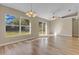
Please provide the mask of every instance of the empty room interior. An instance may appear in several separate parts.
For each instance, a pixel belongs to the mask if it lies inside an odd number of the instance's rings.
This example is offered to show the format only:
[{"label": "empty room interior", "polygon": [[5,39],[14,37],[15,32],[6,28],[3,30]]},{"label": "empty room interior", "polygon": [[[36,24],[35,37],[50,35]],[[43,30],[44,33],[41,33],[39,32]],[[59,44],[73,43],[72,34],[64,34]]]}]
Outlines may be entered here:
[{"label": "empty room interior", "polygon": [[79,4],[77,3],[0,3],[0,55],[79,55]]}]

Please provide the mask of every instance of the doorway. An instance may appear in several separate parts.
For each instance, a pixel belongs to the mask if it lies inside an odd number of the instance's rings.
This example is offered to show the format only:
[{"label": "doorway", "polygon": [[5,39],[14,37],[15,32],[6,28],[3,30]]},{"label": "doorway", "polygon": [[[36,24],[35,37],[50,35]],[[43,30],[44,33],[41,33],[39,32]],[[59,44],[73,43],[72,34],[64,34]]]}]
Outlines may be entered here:
[{"label": "doorway", "polygon": [[39,22],[39,35],[47,35],[47,22]]}]

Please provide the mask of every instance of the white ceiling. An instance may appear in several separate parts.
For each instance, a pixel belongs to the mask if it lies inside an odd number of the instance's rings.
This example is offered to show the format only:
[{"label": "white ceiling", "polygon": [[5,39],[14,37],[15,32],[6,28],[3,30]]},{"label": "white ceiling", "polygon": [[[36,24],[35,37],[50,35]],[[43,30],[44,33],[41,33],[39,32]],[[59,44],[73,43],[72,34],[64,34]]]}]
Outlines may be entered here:
[{"label": "white ceiling", "polygon": [[[32,3],[32,7],[34,11],[36,11],[38,16],[43,18],[50,19],[53,15],[57,16],[61,16],[60,17],[68,14],[76,11],[79,10],[79,4],[75,3]],[[30,10],[31,6],[31,4],[29,3],[2,3],[2,5],[7,6],[13,8],[14,8],[21,11],[26,12],[29,10]],[[67,10],[71,9],[71,11],[70,12]]]}]

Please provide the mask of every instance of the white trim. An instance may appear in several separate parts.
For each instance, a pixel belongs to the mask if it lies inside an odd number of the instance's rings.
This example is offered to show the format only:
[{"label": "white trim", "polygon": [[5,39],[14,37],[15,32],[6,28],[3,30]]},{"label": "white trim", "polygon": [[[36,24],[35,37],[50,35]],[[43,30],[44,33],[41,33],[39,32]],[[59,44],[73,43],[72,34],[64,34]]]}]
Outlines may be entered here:
[{"label": "white trim", "polygon": [[21,34],[21,20],[22,20],[20,16],[19,23],[19,34]]},{"label": "white trim", "polygon": [[65,34],[60,34],[60,36],[71,36],[73,35]]},{"label": "white trim", "polygon": [[[73,35],[62,34],[57,35],[60,36],[71,36]],[[49,36],[56,36],[53,34],[46,34]]]}]

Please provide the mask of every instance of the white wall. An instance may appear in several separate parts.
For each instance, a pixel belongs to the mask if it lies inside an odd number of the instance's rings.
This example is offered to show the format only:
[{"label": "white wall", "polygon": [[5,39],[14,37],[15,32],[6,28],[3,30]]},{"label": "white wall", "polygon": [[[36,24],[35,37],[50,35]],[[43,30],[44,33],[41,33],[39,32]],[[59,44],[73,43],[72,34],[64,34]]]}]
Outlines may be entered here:
[{"label": "white wall", "polygon": [[3,13],[1,12],[2,10],[2,6],[0,9],[0,40],[3,40],[4,39],[4,35],[6,34],[2,33],[5,31],[4,27],[4,23],[3,16],[2,17]]},{"label": "white wall", "polygon": [[78,25],[78,38],[79,36],[79,10],[78,13],[78,17],[77,15]]},{"label": "white wall", "polygon": [[51,27],[52,31],[51,29],[52,34],[57,35],[72,36],[72,19],[70,18],[61,18],[57,20],[53,20],[51,24],[52,26],[51,25],[52,29]]}]

